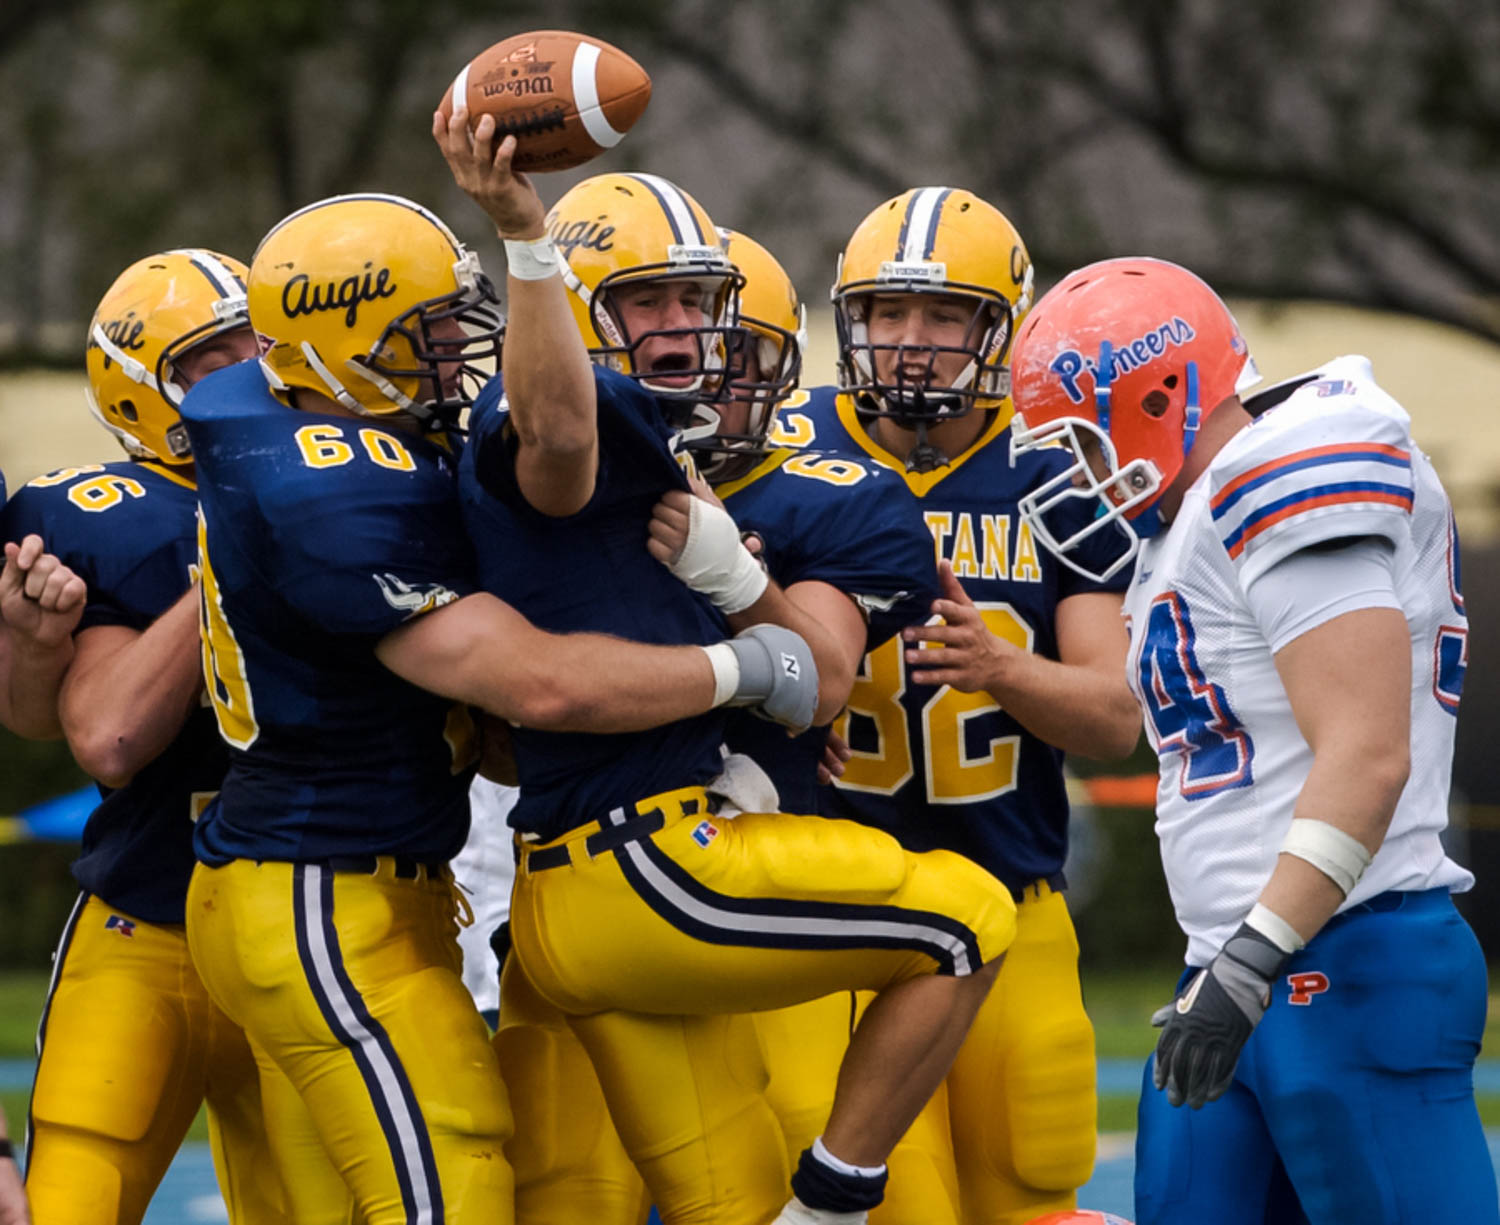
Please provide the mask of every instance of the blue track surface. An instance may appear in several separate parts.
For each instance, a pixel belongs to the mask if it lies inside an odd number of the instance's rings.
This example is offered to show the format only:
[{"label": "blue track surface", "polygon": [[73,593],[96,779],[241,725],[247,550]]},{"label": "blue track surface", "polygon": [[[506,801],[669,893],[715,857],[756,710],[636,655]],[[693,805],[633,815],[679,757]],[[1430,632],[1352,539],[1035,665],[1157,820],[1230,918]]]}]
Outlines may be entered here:
[{"label": "blue track surface", "polygon": [[[192,1143],[181,1150],[158,1191],[145,1218],[145,1225],[195,1225],[199,1222],[227,1222],[227,1214],[218,1193],[208,1145]],[[1080,1206],[1128,1215],[1132,1208],[1132,1176],[1131,1139],[1127,1136],[1108,1135],[1101,1138],[1101,1151],[1093,1179],[1080,1194]],[[658,1220],[653,1214],[652,1225]],[[1492,1139],[1492,1154],[1496,1145]]]}]

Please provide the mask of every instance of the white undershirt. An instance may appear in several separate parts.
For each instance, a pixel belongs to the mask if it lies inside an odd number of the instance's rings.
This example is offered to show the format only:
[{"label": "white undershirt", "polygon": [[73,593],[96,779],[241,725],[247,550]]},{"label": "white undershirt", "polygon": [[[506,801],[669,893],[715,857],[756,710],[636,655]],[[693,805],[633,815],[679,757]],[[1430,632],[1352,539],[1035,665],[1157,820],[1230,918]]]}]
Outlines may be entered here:
[{"label": "white undershirt", "polygon": [[1246,591],[1247,602],[1273,653],[1298,637],[1347,612],[1369,608],[1403,608],[1397,596],[1394,570],[1395,552],[1389,541],[1379,537],[1362,537],[1332,549],[1302,549],[1281,560],[1251,582]]}]

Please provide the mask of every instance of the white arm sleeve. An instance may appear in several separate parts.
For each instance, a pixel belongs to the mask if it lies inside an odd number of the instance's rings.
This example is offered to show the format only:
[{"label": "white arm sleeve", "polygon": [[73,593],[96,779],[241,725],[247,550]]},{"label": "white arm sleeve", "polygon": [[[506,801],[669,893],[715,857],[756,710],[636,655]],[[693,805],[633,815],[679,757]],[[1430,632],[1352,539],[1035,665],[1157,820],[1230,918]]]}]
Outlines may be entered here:
[{"label": "white arm sleeve", "polygon": [[1332,548],[1302,549],[1282,559],[1254,579],[1245,590],[1249,606],[1273,653],[1298,637],[1344,613],[1367,608],[1402,608],[1395,589],[1395,549],[1384,537],[1361,537]]}]

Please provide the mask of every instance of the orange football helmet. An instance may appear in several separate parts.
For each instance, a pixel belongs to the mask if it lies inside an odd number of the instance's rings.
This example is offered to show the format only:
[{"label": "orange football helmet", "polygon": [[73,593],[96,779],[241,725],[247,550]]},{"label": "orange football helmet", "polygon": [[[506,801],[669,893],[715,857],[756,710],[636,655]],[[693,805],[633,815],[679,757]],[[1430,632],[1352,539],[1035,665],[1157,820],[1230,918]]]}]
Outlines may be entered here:
[{"label": "orange football helmet", "polygon": [[[1161,530],[1158,502],[1180,471],[1204,419],[1221,403],[1260,378],[1237,323],[1219,296],[1196,275],[1175,264],[1151,258],[1121,258],[1095,263],[1069,274],[1037,303],[1018,333],[1011,364],[1015,418],[1012,425],[1013,454],[1062,443],[1074,452],[1072,466],[1023,498],[1021,508],[1039,539],[1070,567],[1097,579],[1117,572],[1136,554],[1140,540]],[[1102,575],[1081,567],[1075,555],[1081,543],[1118,530],[1126,537],[1126,550]],[[1100,508],[1086,526],[1061,539],[1048,527],[1057,508],[1076,498],[1096,499]]]},{"label": "orange football helmet", "polygon": [[1051,1213],[1031,1220],[1027,1225],[1133,1225],[1130,1221],[1113,1213],[1090,1210],[1074,1210]]}]

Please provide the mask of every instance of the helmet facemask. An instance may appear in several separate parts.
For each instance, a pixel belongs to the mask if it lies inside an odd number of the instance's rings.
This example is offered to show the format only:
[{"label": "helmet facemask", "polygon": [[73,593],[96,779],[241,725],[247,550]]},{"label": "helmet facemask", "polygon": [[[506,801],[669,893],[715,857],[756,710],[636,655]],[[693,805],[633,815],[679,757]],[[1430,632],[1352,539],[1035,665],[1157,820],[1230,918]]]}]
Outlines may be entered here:
[{"label": "helmet facemask", "polygon": [[748,470],[755,461],[769,453],[767,438],[779,405],[794,391],[800,379],[806,333],[805,310],[799,308],[801,325],[796,333],[767,321],[744,316],[730,341],[729,356],[731,403],[742,407],[746,418],[739,430],[724,427],[724,404],[700,405],[695,415],[695,424],[684,431],[684,448],[693,451],[701,472],[711,481],[730,480]]},{"label": "helmet facemask", "polygon": [[[348,361],[350,372],[375,383],[391,402],[426,426],[455,427],[462,409],[471,407],[480,390],[499,368],[506,322],[495,289],[487,276],[478,270],[477,256],[469,252],[455,265],[460,287],[453,292],[417,303],[388,323],[366,358]],[[410,394],[400,391],[401,384],[415,382]]]},{"label": "helmet facemask", "polygon": [[[732,372],[727,368],[729,354],[737,349],[737,326],[731,322],[737,312],[738,292],[744,278],[722,264],[710,269],[701,263],[689,268],[653,264],[607,275],[593,293],[588,306],[595,333],[605,343],[589,348],[592,359],[637,381],[661,401],[670,418],[674,413],[673,404],[714,403],[728,398]],[[683,308],[698,317],[696,322],[681,326],[633,331],[625,317],[631,306],[621,302],[645,286],[660,286],[667,294],[686,281],[700,289],[699,306]],[[689,337],[695,341],[696,357],[671,352],[653,362],[651,370],[642,368],[639,351],[650,340]],[[691,415],[691,407],[684,407],[673,424],[682,426]]]},{"label": "helmet facemask", "polygon": [[[1154,534],[1158,514],[1152,505],[1163,484],[1162,474],[1149,459],[1135,459],[1121,466],[1112,439],[1097,423],[1080,417],[1055,419],[1030,430],[1021,416],[1011,419],[1011,460],[1042,447],[1055,447],[1070,452],[1073,463],[1022,497],[1017,507],[1039,541],[1069,568],[1091,580],[1103,582],[1121,571],[1137,555],[1143,535]],[[1092,513],[1082,527],[1076,527],[1077,517],[1066,515],[1080,500],[1092,506]]]},{"label": "helmet facemask", "polygon": [[[973,286],[882,283],[856,283],[834,294],[834,305],[840,351],[839,390],[853,394],[862,414],[889,417],[905,428],[935,424],[967,414],[974,406],[994,407],[1009,394],[1009,371],[1005,364],[1011,333],[1011,306],[998,294]],[[963,342],[957,345],[876,343],[870,340],[870,318],[878,296],[931,294],[962,302],[971,312]],[[954,379],[942,382],[937,374],[937,363],[944,354],[960,354],[966,363]],[[880,376],[881,357],[888,353],[892,360],[890,374]],[[907,366],[920,367],[909,373]]]}]

